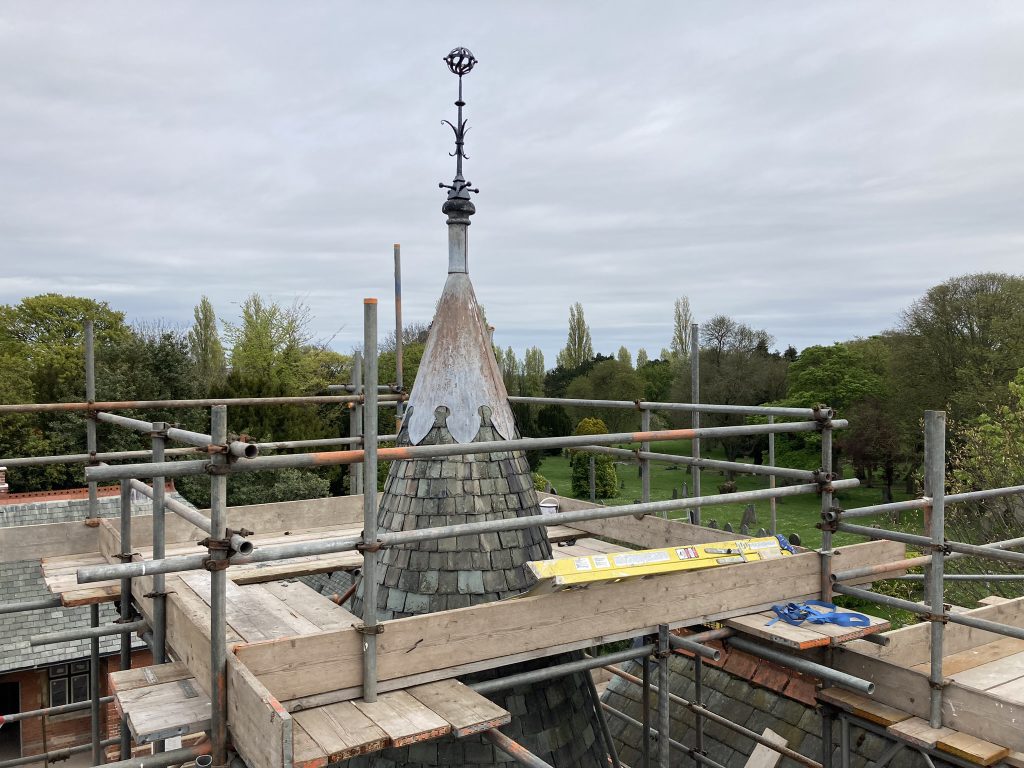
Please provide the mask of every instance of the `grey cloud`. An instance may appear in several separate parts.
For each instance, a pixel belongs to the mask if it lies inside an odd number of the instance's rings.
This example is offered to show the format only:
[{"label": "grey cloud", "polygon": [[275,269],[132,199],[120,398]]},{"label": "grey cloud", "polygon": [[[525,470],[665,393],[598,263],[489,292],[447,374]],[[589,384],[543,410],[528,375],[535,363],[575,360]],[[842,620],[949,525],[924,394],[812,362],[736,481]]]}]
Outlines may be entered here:
[{"label": "grey cloud", "polygon": [[582,301],[599,350],[645,347],[653,354],[668,344],[673,299],[688,293],[698,319],[723,312],[768,329],[782,346],[830,342],[889,328],[910,301],[947,276],[975,270],[1020,271],[1024,106],[1019,87],[1024,11],[1017,3],[990,3],[983,14],[963,3],[649,3],[626,15],[618,4],[391,4],[379,9],[350,4],[184,3],[157,6],[108,1],[73,16],[58,2],[7,6],[0,13],[0,242],[0,302],[47,290],[95,295],[141,319],[159,317],[185,323],[203,292],[227,318],[252,290],[286,301],[303,297],[317,317],[317,334],[344,350],[360,341],[360,298],[380,295],[382,321],[391,317],[391,243],[403,243],[405,318],[428,320],[443,283],[446,236],[437,181],[451,178],[450,133],[439,121],[453,116],[454,82],[439,60],[456,43],[470,46],[482,62],[465,83],[470,123],[468,177],[482,189],[470,237],[472,274],[500,345],[543,347],[550,365],[564,334],[569,303]]}]

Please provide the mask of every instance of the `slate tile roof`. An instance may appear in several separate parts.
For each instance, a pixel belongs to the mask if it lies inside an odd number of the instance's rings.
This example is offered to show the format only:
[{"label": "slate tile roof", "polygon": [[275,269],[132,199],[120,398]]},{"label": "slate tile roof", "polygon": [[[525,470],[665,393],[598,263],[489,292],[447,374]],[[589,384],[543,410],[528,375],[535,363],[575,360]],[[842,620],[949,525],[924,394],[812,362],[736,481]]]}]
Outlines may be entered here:
[{"label": "slate tile roof", "polygon": [[[84,606],[73,608],[54,608],[0,615],[0,673],[54,664],[90,656],[90,643],[87,639],[68,643],[33,647],[29,645],[29,638],[34,635],[90,626],[90,607]],[[88,518],[88,500],[77,499],[67,500],[54,499],[20,504],[0,505],[0,527],[75,521]],[[39,560],[0,561],[0,602],[8,603],[44,598],[51,596],[44,582]],[[105,517],[118,517],[120,513],[120,497],[100,497],[99,502],[100,516]],[[112,602],[100,605],[100,623],[113,623],[119,616]],[[100,639],[100,651],[104,654],[116,652],[120,647],[120,639],[117,635]],[[151,503],[146,500],[132,504],[132,515],[151,514]],[[142,639],[134,637],[133,648],[145,647]],[[185,501],[181,496],[173,494],[179,501]]]},{"label": "slate tile roof", "polygon": [[[382,550],[378,572],[378,617],[383,620],[465,607],[519,595],[532,584],[525,562],[551,558],[551,548],[543,528],[536,527],[511,532],[493,533],[424,542]],[[382,530],[397,531],[540,514],[525,453],[507,451],[427,460],[396,461],[391,466],[377,516]],[[607,768],[597,730],[594,710],[583,676],[575,675],[494,693],[488,697],[512,713],[512,722],[501,730],[556,768]],[[380,768],[410,768],[508,766],[518,765],[480,736],[460,739],[449,738],[408,748],[387,750],[348,761],[347,765]],[[504,667],[461,679],[465,682],[504,676],[577,658],[567,655]],[[420,445],[454,442],[441,415]],[[502,440],[485,415],[476,441]],[[358,616],[362,610],[361,583],[350,607]],[[409,444],[405,428],[399,436],[398,445]],[[339,581],[332,591],[344,591]]]}]

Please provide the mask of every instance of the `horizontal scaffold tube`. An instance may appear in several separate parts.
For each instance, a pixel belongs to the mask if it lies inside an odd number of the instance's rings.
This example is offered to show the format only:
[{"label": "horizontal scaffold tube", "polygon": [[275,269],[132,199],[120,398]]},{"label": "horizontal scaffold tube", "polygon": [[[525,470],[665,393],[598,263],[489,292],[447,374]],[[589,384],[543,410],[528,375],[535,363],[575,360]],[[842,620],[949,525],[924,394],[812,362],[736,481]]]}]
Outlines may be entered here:
[{"label": "horizontal scaffold tube", "polygon": [[749,474],[781,477],[807,481],[817,481],[818,475],[812,471],[737,462],[708,459],[699,459],[688,456],[642,451],[600,446],[587,446],[578,450],[582,452],[606,455],[634,460],[649,460],[717,470],[732,471]]},{"label": "horizontal scaffold tube", "polygon": [[60,597],[55,596],[33,600],[8,603],[0,603],[0,615],[35,610],[54,608],[63,606]]},{"label": "horizontal scaffold tube", "polygon": [[[16,722],[36,717],[65,714],[67,713],[89,709],[93,703],[90,700],[80,702],[15,713],[4,715],[0,715],[0,725]],[[114,696],[106,696],[99,699],[101,704],[109,703],[114,700]]]},{"label": "horizontal scaffold tube", "polygon": [[653,643],[636,648],[631,648],[596,658],[588,657],[578,660],[494,679],[470,684],[471,688],[478,693],[485,695],[521,685],[529,685],[580,672],[586,671],[607,665],[649,656],[658,649]]},{"label": "horizontal scaffold tube", "polygon": [[138,620],[130,622],[94,627],[77,628],[56,632],[31,636],[28,643],[33,646],[67,642],[136,632],[147,629],[149,625],[145,620]]},{"label": "horizontal scaffold tube", "polygon": [[[262,450],[281,450],[320,447],[326,447],[340,445],[360,445],[363,441],[363,437],[348,437],[346,438],[327,438],[289,441],[263,442],[255,444]],[[395,441],[398,435],[379,435],[378,443]]]},{"label": "horizontal scaffold tube", "polygon": [[[879,604],[908,611],[917,614],[931,617],[931,610],[925,605],[842,584],[836,584],[832,586],[834,592],[862,599]],[[1024,629],[986,620],[980,619],[968,615],[946,611],[942,618],[951,623],[956,623],[1013,638],[1024,640]]]},{"label": "horizontal scaffold tube", "polygon": [[[870,516],[882,513],[892,513],[927,508],[932,501],[926,497],[916,499],[872,505],[842,511],[842,518],[849,519]],[[967,503],[1014,495],[1024,495],[1024,485],[1004,487],[944,495],[944,504]]]},{"label": "horizontal scaffold tube", "polygon": [[[331,395],[198,399],[80,402],[0,404],[0,415],[11,413],[78,412],[150,409],[178,409],[211,407],[216,405],[237,406],[306,405],[325,404],[361,403],[365,398],[361,395]],[[406,395],[382,395],[379,400],[379,404],[394,403],[407,399]]]},{"label": "horizontal scaffold tube", "polygon": [[201,755],[208,755],[211,750],[211,744],[207,739],[195,745],[167,751],[150,755],[141,755],[137,757],[103,764],[102,768],[170,768],[192,762]]},{"label": "horizontal scaffold tube", "polygon": [[[993,582],[1006,581],[1024,581],[1024,573],[1013,574],[999,573],[994,574],[986,573],[943,573],[943,581]],[[922,581],[926,578],[924,574],[907,574],[893,577],[893,580],[912,581]]]},{"label": "horizontal scaffold tube", "polygon": [[[867,576],[876,576],[916,567],[926,567],[930,561],[930,557],[919,557],[837,572],[832,574],[832,581],[843,581],[855,579]],[[991,551],[1024,546],[1024,537],[1000,541],[984,545],[960,545],[956,542],[946,543],[952,553],[944,557],[946,561],[954,560],[970,556],[991,557],[995,559],[1001,559]],[[1015,560],[1024,556],[1017,553],[1002,553],[1013,555]],[[971,547],[969,552],[960,551],[960,547]],[[985,551],[980,553],[974,552],[975,547]]]},{"label": "horizontal scaffold tube", "polygon": [[[733,437],[773,433],[816,432],[821,427],[817,422],[785,423],[619,433],[541,438],[529,438],[434,445],[405,446],[378,449],[378,460],[410,460],[474,454],[581,447],[593,444],[633,443],[684,439]],[[229,465],[229,473],[255,472],[295,467],[318,467],[360,463],[364,460],[364,450],[319,452],[241,459]],[[141,479],[159,476],[170,478],[207,473],[208,461],[179,461],[108,467],[86,467],[86,481],[101,482],[124,479]],[[832,427],[838,429],[849,426],[845,419],[831,422]]]},{"label": "horizontal scaffold tube", "polygon": [[841,522],[836,525],[836,530],[843,532],[864,536],[876,540],[888,540],[919,547],[930,547],[932,542],[929,537],[867,526],[843,523]]},{"label": "horizontal scaffold tube", "polygon": [[[152,423],[111,413],[99,412],[96,415],[97,420],[148,434],[163,433],[167,439],[186,444],[203,449],[208,449],[214,444],[210,435],[172,427],[162,428]],[[228,453],[237,458],[254,458],[260,453],[257,444],[243,441],[230,441],[227,446]]]},{"label": "horizontal scaffold tube", "polygon": [[[164,500],[164,507],[209,535],[211,531],[210,519],[197,510],[171,496],[165,495]],[[252,543],[238,534],[232,534],[230,538],[231,549],[244,555],[251,553],[254,548]],[[131,480],[131,488],[152,499],[153,495],[153,488],[138,480]]]},{"label": "horizontal scaffold tube", "polygon": [[[85,744],[45,753],[25,756],[0,762],[0,768],[14,768],[18,766],[29,765],[35,763],[50,763],[68,759],[70,756],[81,753],[91,751],[92,747],[91,742]],[[100,742],[101,748],[119,743],[119,738],[109,738]]]},{"label": "horizontal scaffold tube", "polygon": [[905,501],[885,503],[855,508],[842,511],[841,515],[843,519],[849,519],[872,516],[884,513],[894,513],[906,511],[910,511],[927,507],[931,501],[927,499],[919,498]]},{"label": "horizontal scaffold tube", "polygon": [[[67,464],[86,464],[96,462],[115,461],[148,458],[152,456],[152,450],[135,450],[131,451],[104,452],[91,455],[87,453],[33,457],[24,457],[4,459],[0,459],[0,465],[8,468],[41,466]],[[195,454],[198,450],[189,446],[188,448],[175,448],[165,450],[165,456],[178,456]]]},{"label": "horizontal scaffold tube", "polygon": [[789,654],[780,652],[737,636],[733,636],[725,641],[730,645],[742,651],[830,682],[839,686],[863,693],[872,694],[875,685],[870,681]]},{"label": "horizontal scaffold tube", "polygon": [[774,416],[804,419],[818,419],[827,420],[833,416],[833,409],[823,406],[816,408],[799,408],[747,405],[729,405],[659,402],[638,400],[634,401],[616,400],[556,398],[544,397],[510,396],[509,401],[515,403],[561,405],[567,407],[586,407],[696,412]]},{"label": "horizontal scaffold tube", "polygon": [[[777,488],[610,507],[600,507],[550,514],[535,515],[384,534],[377,539],[382,546],[394,546],[415,542],[494,532],[517,530],[546,525],[570,525],[575,522],[659,513],[696,507],[729,504],[815,493],[821,489],[816,483]],[[78,582],[83,583],[201,569],[208,555],[202,554],[120,564],[112,564],[84,567],[77,571]],[[246,564],[275,561],[306,556],[314,556],[355,550],[362,541],[360,537],[301,542],[258,548],[248,556],[236,555],[229,559],[230,564]],[[835,491],[859,486],[856,478],[832,482]]]}]

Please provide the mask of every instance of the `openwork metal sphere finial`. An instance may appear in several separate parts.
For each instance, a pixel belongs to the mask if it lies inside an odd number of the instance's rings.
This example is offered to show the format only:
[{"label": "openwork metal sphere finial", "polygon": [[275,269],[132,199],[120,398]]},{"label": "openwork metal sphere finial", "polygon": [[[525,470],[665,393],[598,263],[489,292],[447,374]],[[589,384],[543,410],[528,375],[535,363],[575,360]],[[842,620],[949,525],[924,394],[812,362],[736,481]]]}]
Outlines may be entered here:
[{"label": "openwork metal sphere finial", "polygon": [[450,71],[460,77],[469,73],[478,61],[466,47],[457,47],[450,52],[444,59]]}]

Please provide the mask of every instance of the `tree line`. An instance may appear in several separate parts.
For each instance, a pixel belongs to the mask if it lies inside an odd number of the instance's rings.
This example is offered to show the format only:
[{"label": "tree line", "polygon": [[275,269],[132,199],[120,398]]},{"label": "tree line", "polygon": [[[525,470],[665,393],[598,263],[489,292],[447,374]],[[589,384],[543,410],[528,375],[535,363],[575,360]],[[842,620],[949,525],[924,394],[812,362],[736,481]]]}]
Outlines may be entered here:
[{"label": "tree line", "polygon": [[[895,484],[916,485],[921,461],[921,418],[925,409],[947,409],[951,423],[950,456],[957,487],[1024,482],[1024,403],[1024,277],[987,273],[960,276],[933,287],[904,310],[897,326],[874,335],[796,351],[791,345],[780,351],[771,333],[722,314],[701,321],[699,345],[701,401],[729,404],[832,405],[852,426],[836,434],[834,464],[879,488],[882,499],[890,498]],[[254,294],[242,302],[236,320],[219,320],[209,299],[201,298],[188,329],[128,322],[124,313],[92,299],[47,294],[0,307],[0,402],[58,402],[84,399],[83,325],[86,318],[95,321],[98,394],[101,400],[308,395],[351,379],[352,355],[339,353],[311,337],[309,310],[300,303],[284,306]],[[686,401],[691,399],[689,327],[694,318],[686,297],[673,305],[667,345],[654,357],[645,349],[597,352],[581,303],[571,306],[566,344],[549,370],[539,347],[530,347],[520,359],[512,348],[494,349],[507,389],[513,395],[623,400]],[[333,406],[231,407],[228,418],[232,431],[262,441],[348,436],[348,409]],[[75,414],[25,414],[0,417],[0,456],[84,453],[84,423]],[[338,468],[240,477],[231,483],[232,503],[346,493],[347,474]],[[514,405],[521,435],[551,436],[572,434],[585,414],[601,419],[610,431],[631,431],[640,425],[635,410],[579,408]],[[10,472],[12,491],[81,486],[82,467],[53,465]],[[814,434],[778,437],[778,463],[813,468],[820,463],[820,444]],[[406,389],[414,380],[429,326],[415,323],[405,329],[403,356]],[[208,412],[200,411],[148,411],[128,415],[208,431]],[[729,459],[764,461],[767,439],[751,437],[718,441]],[[99,424],[101,451],[148,448],[145,437]],[[395,345],[393,333],[380,345],[380,381],[395,381]],[[655,415],[653,427],[689,426],[688,414]],[[179,482],[200,505],[205,501],[205,482]],[[742,417],[706,414],[704,425],[743,424]],[[394,431],[394,409],[381,409],[380,428],[384,434]]]},{"label": "tree line", "polygon": [[[1024,429],[1020,428],[1021,384],[1024,380],[1024,276],[981,272],[957,277],[933,287],[902,311],[897,327],[870,336],[797,350],[791,345],[780,351],[771,333],[719,313],[699,324],[700,400],[709,403],[805,407],[828,403],[851,427],[835,434],[833,464],[841,471],[851,472],[868,485],[879,487],[882,502],[891,500],[894,486],[901,483],[912,494],[920,483],[923,411],[931,409],[946,410],[951,424],[949,448],[956,486],[964,488],[1024,483]],[[670,342],[654,359],[641,347],[634,356],[623,346],[614,354],[595,353],[592,335],[579,302],[570,307],[566,345],[557,356],[556,365],[541,376],[543,357],[535,347],[526,352],[531,364],[519,361],[511,348],[497,353],[510,394],[573,398],[688,402],[692,399],[689,328],[694,319],[686,296],[675,301]],[[612,433],[639,428],[638,414],[627,409],[579,409],[551,406],[515,408],[524,434],[568,435],[585,415],[598,416]],[[812,433],[777,437],[777,462],[812,469],[820,466],[820,438]],[[714,441],[731,461],[746,458],[761,464],[767,451],[767,437],[747,437]],[[689,415],[677,413],[655,417],[654,427],[689,426]],[[705,414],[701,424],[714,426],[744,423],[744,417]]]}]

